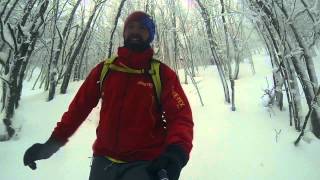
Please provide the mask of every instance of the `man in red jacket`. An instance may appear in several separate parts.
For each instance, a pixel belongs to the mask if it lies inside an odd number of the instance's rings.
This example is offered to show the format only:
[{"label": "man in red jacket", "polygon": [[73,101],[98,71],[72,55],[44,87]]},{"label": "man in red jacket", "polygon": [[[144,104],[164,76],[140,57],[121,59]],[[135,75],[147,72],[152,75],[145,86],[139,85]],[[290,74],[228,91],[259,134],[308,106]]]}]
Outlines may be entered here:
[{"label": "man in red jacket", "polygon": [[[149,74],[133,74],[117,71],[110,71],[101,89],[99,80],[104,63],[103,62],[94,67],[80,88],[67,110],[63,115],[47,142],[43,144],[36,143],[28,149],[24,156],[24,164],[32,169],[36,169],[35,161],[48,158],[64,145],[98,103],[101,97],[100,120],[96,132],[97,137],[93,146],[93,159],[89,180],[130,180],[134,179],[145,180],[155,180],[166,173],[170,180],[178,180],[181,170],[187,164],[192,147],[193,131],[193,123],[191,109],[175,72],[162,62],[160,66],[160,73],[162,88],[160,99],[161,108],[156,97],[153,81]],[[143,12],[137,11],[128,16],[124,25],[124,47],[118,47],[118,55],[114,65],[136,69],[150,69],[150,62],[153,56],[153,51],[149,44],[154,40],[155,26],[150,16]],[[165,114],[166,126],[164,127],[162,115]]]}]

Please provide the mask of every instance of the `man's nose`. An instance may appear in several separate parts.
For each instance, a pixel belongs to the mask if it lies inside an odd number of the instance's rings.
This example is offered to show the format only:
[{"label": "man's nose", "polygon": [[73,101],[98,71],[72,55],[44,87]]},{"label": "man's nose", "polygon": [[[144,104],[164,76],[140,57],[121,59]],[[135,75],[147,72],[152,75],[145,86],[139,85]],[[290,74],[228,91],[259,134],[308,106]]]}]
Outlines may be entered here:
[{"label": "man's nose", "polygon": [[132,29],[131,33],[134,34],[140,34],[141,32],[141,30],[137,27],[136,27]]}]

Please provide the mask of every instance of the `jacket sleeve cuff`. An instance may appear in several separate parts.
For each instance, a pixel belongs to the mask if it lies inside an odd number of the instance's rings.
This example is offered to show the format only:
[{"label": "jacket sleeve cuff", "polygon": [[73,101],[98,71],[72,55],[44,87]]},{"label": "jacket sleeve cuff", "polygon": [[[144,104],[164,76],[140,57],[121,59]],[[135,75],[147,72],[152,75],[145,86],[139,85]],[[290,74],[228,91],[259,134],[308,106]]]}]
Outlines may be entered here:
[{"label": "jacket sleeve cuff", "polygon": [[170,146],[169,144],[166,150],[166,153],[172,156],[178,160],[181,165],[181,167],[184,167],[187,163],[189,159],[189,156],[187,154],[180,145],[176,144],[171,144]]},{"label": "jacket sleeve cuff", "polygon": [[61,140],[58,138],[53,134],[51,134],[51,135],[47,141],[44,143],[46,144],[54,146],[59,147],[59,148],[63,146],[67,143],[67,140]]}]

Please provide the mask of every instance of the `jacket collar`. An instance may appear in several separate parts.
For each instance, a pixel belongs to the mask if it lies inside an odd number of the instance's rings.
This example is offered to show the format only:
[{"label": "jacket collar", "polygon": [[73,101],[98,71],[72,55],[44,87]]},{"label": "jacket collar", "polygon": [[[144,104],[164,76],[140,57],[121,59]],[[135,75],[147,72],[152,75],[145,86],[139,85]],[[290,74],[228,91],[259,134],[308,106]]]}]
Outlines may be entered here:
[{"label": "jacket collar", "polygon": [[152,59],[153,53],[153,49],[151,48],[149,48],[141,52],[139,52],[133,51],[125,47],[119,47],[118,50],[118,63],[121,63],[132,68],[141,69],[145,68],[149,68],[150,64],[150,60]]}]

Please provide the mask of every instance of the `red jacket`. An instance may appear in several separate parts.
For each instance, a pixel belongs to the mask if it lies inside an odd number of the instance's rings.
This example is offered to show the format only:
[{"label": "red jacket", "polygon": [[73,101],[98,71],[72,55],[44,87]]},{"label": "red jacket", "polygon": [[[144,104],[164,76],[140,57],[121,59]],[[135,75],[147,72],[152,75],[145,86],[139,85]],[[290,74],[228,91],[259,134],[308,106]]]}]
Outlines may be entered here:
[{"label": "red jacket", "polygon": [[[151,160],[157,157],[163,152],[167,145],[174,144],[179,144],[188,155],[192,149],[193,129],[193,123],[191,110],[187,99],[176,75],[168,66],[161,64],[160,69],[160,74],[162,85],[161,103],[166,115],[167,129],[163,128],[160,114],[152,81],[150,76],[145,74],[130,74],[116,71],[112,71],[108,74],[104,83],[102,92],[100,92],[99,81],[101,71],[104,63],[100,62],[90,73],[80,88],[70,105],[67,111],[63,114],[61,121],[57,125],[52,134],[56,139],[66,143],[68,138],[72,135],[99,101],[101,96],[102,102],[100,113],[100,120],[96,132],[97,138],[93,146],[94,155],[102,155],[125,161],[146,160]],[[148,49],[141,53],[133,52],[121,46],[118,50],[118,58],[115,63],[118,65],[125,65],[135,69],[150,68],[149,62],[153,55],[153,49]]]}]

